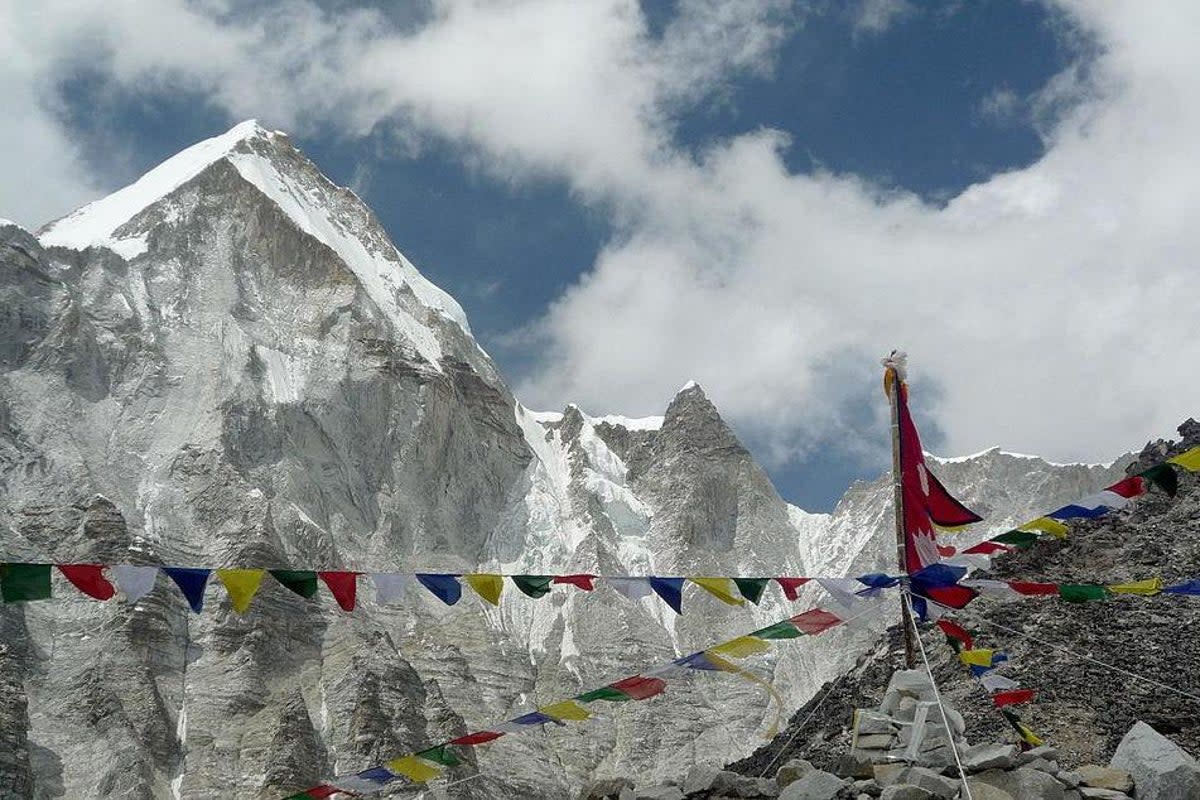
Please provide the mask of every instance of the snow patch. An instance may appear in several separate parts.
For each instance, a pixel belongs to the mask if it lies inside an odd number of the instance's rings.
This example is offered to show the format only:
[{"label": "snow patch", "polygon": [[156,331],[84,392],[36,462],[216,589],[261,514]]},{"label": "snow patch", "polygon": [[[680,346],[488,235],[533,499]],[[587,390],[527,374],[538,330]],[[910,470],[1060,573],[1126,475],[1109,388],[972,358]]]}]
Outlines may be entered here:
[{"label": "snow patch", "polygon": [[1114,459],[1108,462],[1058,462],[1050,461],[1040,456],[1019,453],[1003,450],[1000,446],[996,445],[974,454],[955,457],[943,457],[925,451],[925,455],[939,463],[948,464],[960,464],[974,461],[990,455],[996,455],[1025,460],[1038,461],[1053,467],[1095,467],[1110,468],[1120,459]]},{"label": "snow patch", "polygon": [[637,418],[632,418],[619,415],[607,415],[593,418],[593,423],[605,423],[615,426],[619,426],[631,431],[655,431],[660,430],[664,422],[664,416],[652,416]]},{"label": "snow patch", "polygon": [[274,401],[278,403],[295,403],[301,401],[306,378],[303,368],[306,361],[285,353],[260,345],[255,345],[255,351],[262,360],[266,368],[267,383]]}]

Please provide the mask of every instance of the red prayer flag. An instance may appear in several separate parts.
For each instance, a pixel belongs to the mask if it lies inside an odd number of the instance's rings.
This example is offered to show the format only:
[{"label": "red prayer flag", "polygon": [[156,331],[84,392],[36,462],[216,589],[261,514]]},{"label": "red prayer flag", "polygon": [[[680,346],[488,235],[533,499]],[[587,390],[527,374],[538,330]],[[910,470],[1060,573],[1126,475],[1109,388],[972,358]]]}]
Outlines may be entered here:
[{"label": "red prayer flag", "polygon": [[1126,498],[1133,498],[1141,495],[1145,493],[1145,483],[1143,478],[1139,476],[1130,476],[1108,487],[1107,490]]},{"label": "red prayer flag", "polygon": [[993,700],[995,707],[1002,708],[1006,706],[1030,702],[1036,696],[1036,691],[1032,689],[1019,689],[1009,691],[999,692],[993,695]]},{"label": "red prayer flag", "polygon": [[587,591],[594,591],[594,586],[593,582],[596,576],[591,574],[572,574],[552,577],[552,584],[568,584],[573,585],[582,590]]},{"label": "red prayer flag", "polygon": [[661,693],[665,690],[666,683],[661,679],[642,676],[638,675],[610,684],[611,688],[618,690],[635,700],[643,700]]},{"label": "red prayer flag", "polygon": [[843,622],[841,618],[829,612],[819,608],[815,608],[798,615],[791,617],[790,621],[803,633],[810,635],[816,635]]},{"label": "red prayer flag", "polygon": [[959,609],[965,608],[979,594],[975,590],[958,585],[950,586],[931,586],[923,589],[921,594],[939,604],[950,608]]},{"label": "red prayer flag", "polygon": [[991,555],[1000,552],[1011,552],[1015,549],[993,541],[984,541],[965,550],[964,554],[982,554]]},{"label": "red prayer flag", "polygon": [[974,644],[973,638],[964,628],[950,620],[939,619],[936,624],[947,636],[962,643],[966,649],[973,649]]},{"label": "red prayer flag", "polygon": [[344,611],[353,611],[356,603],[357,577],[359,573],[344,571],[322,571],[317,573],[330,590],[338,604]]},{"label": "red prayer flag", "polygon": [[809,582],[810,578],[798,577],[776,577],[774,579],[781,587],[788,600],[795,601],[798,599],[798,588]]},{"label": "red prayer flag", "polygon": [[1032,596],[1043,595],[1058,595],[1058,585],[1053,583],[1044,583],[1028,582],[1010,581],[1009,584],[1012,589],[1020,594]]},{"label": "red prayer flag", "polygon": [[450,741],[449,744],[455,745],[470,746],[478,745],[492,741],[505,735],[501,732],[482,731],[463,736]]},{"label": "red prayer flag", "polygon": [[304,791],[303,794],[315,800],[322,800],[342,791],[335,787],[327,785],[322,785],[313,787]]},{"label": "red prayer flag", "polygon": [[957,549],[952,546],[944,546],[939,544],[936,545],[939,555],[944,558],[948,558],[953,556],[957,553]]},{"label": "red prayer flag", "polygon": [[115,595],[115,587],[104,577],[102,565],[88,564],[75,564],[73,565],[58,565],[58,569],[74,586],[84,593],[98,600],[107,600]]}]

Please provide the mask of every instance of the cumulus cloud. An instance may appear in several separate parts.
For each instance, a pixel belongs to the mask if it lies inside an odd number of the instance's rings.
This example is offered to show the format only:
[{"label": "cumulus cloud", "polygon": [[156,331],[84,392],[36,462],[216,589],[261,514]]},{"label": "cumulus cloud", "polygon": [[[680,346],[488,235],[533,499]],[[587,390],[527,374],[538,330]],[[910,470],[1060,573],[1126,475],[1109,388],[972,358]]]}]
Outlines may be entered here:
[{"label": "cumulus cloud", "polygon": [[427,135],[458,144],[466,157],[502,180],[559,179],[580,199],[612,214],[617,232],[589,271],[523,333],[538,361],[517,390],[531,405],[557,407],[571,400],[598,411],[654,413],[686,378],[700,379],[725,414],[782,460],[819,444],[857,445],[846,414],[876,388],[876,357],[899,345],[912,353],[914,375],[925,381],[950,453],[998,444],[1059,458],[1105,458],[1169,429],[1195,405],[1200,334],[1193,316],[1200,292],[1192,260],[1200,242],[1194,223],[1200,168],[1191,156],[1200,126],[1200,60],[1189,38],[1200,9],[1179,1],[1170,15],[1097,0],[1059,0],[1057,25],[1098,46],[1029,102],[1047,143],[1046,155],[1027,169],[991,176],[940,206],[848,175],[790,172],[781,155],[788,142],[778,131],[749,131],[691,155],[672,136],[677,113],[714,96],[737,74],[766,71],[800,13],[786,3],[750,0],[721,5],[685,0],[660,35],[653,35],[633,0],[437,0],[425,16],[400,23],[374,10],[330,12],[298,0],[268,3],[42,4],[40,12],[0,0],[0,34],[19,44],[0,91],[21,105],[23,122],[1,124],[3,170],[27,169],[32,184],[46,170],[42,199],[5,195],[0,213],[30,219],[85,192],[90,182],[52,110],[54,82],[84,64],[131,91],[189,91],[230,112],[301,130],[320,128],[352,136],[383,128],[409,147]]}]

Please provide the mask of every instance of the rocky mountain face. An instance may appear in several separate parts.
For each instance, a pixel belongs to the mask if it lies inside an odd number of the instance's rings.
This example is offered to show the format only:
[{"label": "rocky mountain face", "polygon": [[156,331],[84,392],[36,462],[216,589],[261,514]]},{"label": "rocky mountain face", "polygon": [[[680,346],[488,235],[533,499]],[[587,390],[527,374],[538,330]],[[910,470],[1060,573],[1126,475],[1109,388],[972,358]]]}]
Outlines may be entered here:
[{"label": "rocky mountain face", "polygon": [[[358,198],[327,180],[282,134],[245,123],[172,158],[130,186],[34,233],[0,222],[0,560],[294,567],[360,570],[851,575],[888,568],[894,556],[888,480],[854,485],[832,515],[808,513],[786,504],[698,386],[684,386],[659,418],[593,417],[572,406],[559,413],[532,412],[514,399],[453,300],[417,272]],[[218,588],[197,616],[163,580],[138,604],[92,602],[63,583],[52,601],[0,606],[0,798],[274,798],[334,773],[352,772],[739,634],[829,599],[812,584],[795,605],[770,591],[760,607],[732,609],[694,589],[680,618],[656,600],[629,601],[611,589],[555,592],[539,601],[508,595],[496,609],[468,597],[452,608],[415,589],[398,605],[376,606],[363,579],[360,610],[346,615],[325,596],[306,601],[268,580],[247,615],[234,614]],[[447,797],[563,798],[598,775],[680,775],[695,763],[722,763],[753,751],[768,714],[761,689],[723,676],[701,675],[671,691],[670,699],[627,705],[585,725],[508,737],[456,771]],[[1058,465],[994,450],[940,465],[942,481],[998,528],[1091,492],[1119,474],[1119,466]],[[875,616],[810,641],[780,647],[757,665],[794,708],[871,646],[886,620]]]}]

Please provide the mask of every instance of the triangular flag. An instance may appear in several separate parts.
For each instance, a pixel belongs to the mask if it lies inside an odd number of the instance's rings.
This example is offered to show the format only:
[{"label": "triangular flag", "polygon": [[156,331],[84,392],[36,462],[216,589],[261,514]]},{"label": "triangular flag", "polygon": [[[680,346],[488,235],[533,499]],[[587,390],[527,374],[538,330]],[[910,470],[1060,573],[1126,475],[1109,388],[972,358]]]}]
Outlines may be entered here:
[{"label": "triangular flag", "polygon": [[988,692],[995,692],[1019,688],[1019,682],[994,672],[989,672],[977,678],[979,682]]},{"label": "triangular flag", "polygon": [[790,621],[803,633],[810,635],[817,635],[832,627],[842,624],[843,619],[834,614],[819,608],[815,608],[798,615],[791,617]]},{"label": "triangular flag", "polygon": [[[1040,517],[1019,526],[1019,530],[1027,532],[1042,532],[1058,538],[1066,538],[1069,532],[1069,528],[1065,525],[1057,520],[1046,517]],[[1002,542],[1007,541],[999,537],[994,537],[993,540]]]},{"label": "triangular flag", "polygon": [[682,588],[684,580],[682,577],[664,577],[650,576],[648,580],[651,587],[654,591],[661,598],[678,614],[682,614]]},{"label": "triangular flag", "polygon": [[464,575],[465,580],[482,599],[494,606],[498,606],[503,587],[503,577],[495,574],[487,574],[473,573]]},{"label": "triangular flag", "polygon": [[949,639],[960,644],[965,649],[972,649],[974,644],[973,637],[964,628],[950,620],[941,619],[936,622],[938,626]]},{"label": "triangular flag", "polygon": [[781,621],[765,628],[753,632],[749,635],[756,638],[770,640],[797,638],[802,634],[791,621]]},{"label": "triangular flag", "polygon": [[0,595],[5,603],[47,599],[51,597],[51,564],[34,564],[8,563],[0,565]]},{"label": "triangular flag", "polygon": [[377,605],[386,605],[401,598],[410,582],[412,575],[401,573],[390,572],[388,573],[372,573],[371,577],[375,587],[375,600]]},{"label": "triangular flag", "polygon": [[971,555],[979,554],[986,555],[993,555],[997,553],[1003,553],[1012,552],[1014,548],[994,541],[989,540],[977,544],[963,551],[964,554]]},{"label": "triangular flag", "polygon": [[317,574],[330,590],[338,604],[343,610],[349,612],[354,610],[356,603],[357,579],[359,573],[351,571],[319,571]]},{"label": "triangular flag", "polygon": [[1016,581],[1009,581],[1009,585],[1012,589],[1020,594],[1028,596],[1051,595],[1056,595],[1060,592],[1058,585],[1053,583],[1047,583]]},{"label": "triangular flag", "polygon": [[58,565],[60,572],[77,588],[82,592],[95,599],[104,601],[114,597],[116,590],[103,574],[104,566],[95,564],[74,564],[72,565]]},{"label": "triangular flag", "polygon": [[959,657],[963,664],[970,666],[992,667],[995,653],[992,649],[965,649],[959,652]]},{"label": "triangular flag", "polygon": [[1163,593],[1187,595],[1200,595],[1200,580],[1193,580],[1163,588]]},{"label": "triangular flag", "polygon": [[333,783],[340,791],[353,794],[356,796],[360,793],[376,793],[388,783],[394,781],[397,777],[384,768],[376,768],[355,775],[340,777],[333,779]]},{"label": "triangular flag", "polygon": [[530,597],[536,599],[543,597],[551,591],[550,587],[552,576],[540,575],[515,575],[510,577],[514,584],[521,592]]},{"label": "triangular flag", "polygon": [[637,675],[629,677],[609,685],[609,687],[625,694],[635,700],[643,700],[661,693],[665,690],[665,682],[660,679]]},{"label": "triangular flag", "polygon": [[306,599],[311,598],[316,594],[318,587],[316,572],[307,570],[291,570],[273,569],[268,572],[281,584],[294,593]]},{"label": "triangular flag", "polygon": [[747,600],[756,605],[758,605],[768,582],[767,578],[734,578],[733,580],[740,594]]},{"label": "triangular flag", "polygon": [[247,611],[253,598],[260,587],[264,572],[262,569],[217,569],[218,579],[223,583],[230,598],[231,604],[236,613],[242,614]]},{"label": "triangular flag", "polygon": [[457,575],[449,574],[425,574],[417,573],[416,579],[446,605],[454,605],[461,599],[462,589]]},{"label": "triangular flag", "polygon": [[109,568],[120,590],[129,602],[136,602],[152,590],[159,570],[157,566],[114,565]]},{"label": "triangular flag", "polygon": [[687,579],[702,588],[725,603],[731,605],[744,605],[745,600],[734,595],[736,587],[732,580],[726,577],[710,577],[692,576]]},{"label": "triangular flag", "polygon": [[1040,537],[1037,532],[1014,529],[996,536],[988,541],[1011,546],[1020,549],[1024,549],[1029,547],[1036,543]]},{"label": "triangular flag", "polygon": [[1178,465],[1192,472],[1200,471],[1200,447],[1196,447],[1167,460],[1169,463]]},{"label": "triangular flag", "polygon": [[475,746],[493,741],[504,735],[502,732],[484,731],[480,731],[463,736],[450,741],[448,744],[462,746]]},{"label": "triangular flag", "polygon": [[594,591],[594,586],[593,582],[596,576],[591,574],[573,574],[569,575],[562,575],[553,577],[552,584],[568,584],[573,585],[582,590],[587,591]]},{"label": "triangular flag", "polygon": [[707,652],[730,657],[742,658],[768,651],[769,647],[763,640],[750,636],[742,636],[710,648]]},{"label": "triangular flag", "polygon": [[774,580],[779,584],[788,600],[795,602],[798,598],[798,589],[808,582],[810,578],[800,577],[776,577]]},{"label": "triangular flag", "polygon": [[845,608],[851,608],[861,601],[861,597],[857,596],[856,592],[863,588],[857,579],[851,578],[816,578],[817,581],[833,599],[839,605]]},{"label": "triangular flag", "polygon": [[962,584],[977,591],[981,594],[998,600],[1002,602],[1008,602],[1019,599],[1020,595],[1016,592],[1008,582],[994,579],[972,579],[963,579]]},{"label": "triangular flag", "polygon": [[386,765],[389,770],[396,774],[404,776],[415,782],[426,782],[438,777],[442,772],[440,768],[413,756],[405,756],[389,761]]},{"label": "triangular flag", "polygon": [[284,800],[322,800],[340,792],[337,787],[326,784],[322,784],[305,790],[297,794],[288,797]]},{"label": "triangular flag", "polygon": [[1108,487],[1107,490],[1126,498],[1132,498],[1137,497],[1145,493],[1145,479],[1140,476],[1130,476]]},{"label": "triangular flag", "polygon": [[452,767],[457,766],[461,763],[457,756],[448,750],[446,745],[440,745],[415,754],[420,758],[443,766]]},{"label": "triangular flag", "polygon": [[552,722],[558,724],[562,724],[553,718],[540,712],[531,712],[508,721],[514,725],[523,726],[527,726],[540,725]]},{"label": "triangular flag", "polygon": [[605,579],[608,584],[620,594],[635,602],[651,595],[649,580],[643,577],[613,577]]},{"label": "triangular flag", "polygon": [[204,593],[211,570],[200,568],[162,567],[163,571],[174,581],[195,613],[201,613],[203,606]]},{"label": "triangular flag", "polygon": [[591,713],[571,699],[542,707],[538,710],[548,716],[558,720],[585,721],[591,717]]},{"label": "triangular flag", "polygon": [[1163,582],[1161,578],[1153,578],[1107,586],[1108,591],[1120,594],[1133,594],[1145,596],[1151,596],[1159,594],[1163,591]]},{"label": "triangular flag", "polygon": [[1141,476],[1150,481],[1170,497],[1174,497],[1178,489],[1178,475],[1170,465],[1164,463],[1151,468],[1141,473]]},{"label": "triangular flag", "polygon": [[1032,701],[1036,695],[1036,691],[1031,689],[1019,689],[1008,691],[1000,692],[993,695],[993,702],[995,707],[1002,708],[1006,706],[1026,703]]},{"label": "triangular flag", "polygon": [[610,686],[606,686],[576,696],[574,699],[580,702],[589,703],[602,700],[613,702],[619,702],[631,700],[631,696]]},{"label": "triangular flag", "polygon": [[1077,504],[1069,504],[1046,514],[1048,518],[1055,520],[1093,519],[1108,513],[1109,509],[1103,506],[1092,508],[1085,507]]},{"label": "triangular flag", "polygon": [[1103,586],[1084,584],[1060,584],[1059,589],[1059,595],[1064,601],[1076,603],[1106,599],[1107,593]]}]

